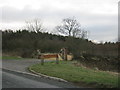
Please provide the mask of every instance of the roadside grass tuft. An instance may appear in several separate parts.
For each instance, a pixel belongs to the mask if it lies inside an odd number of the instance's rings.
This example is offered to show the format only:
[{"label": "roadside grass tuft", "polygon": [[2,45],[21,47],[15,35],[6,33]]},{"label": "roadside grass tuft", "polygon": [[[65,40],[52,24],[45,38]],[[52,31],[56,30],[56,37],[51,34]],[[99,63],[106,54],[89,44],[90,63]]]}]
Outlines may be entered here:
[{"label": "roadside grass tuft", "polygon": [[103,72],[98,70],[94,70],[87,68],[75,66],[72,61],[60,61],[60,63],[59,64],[55,64],[55,62],[53,61],[51,62],[47,62],[43,65],[39,64],[32,65],[32,66],[28,68],[32,70],[33,70],[38,73],[40,73],[51,76],[61,78],[74,83],[79,83],[84,82],[86,85],[95,84],[97,85],[94,87],[106,87],[110,88],[114,87],[118,87],[118,75],[114,75],[107,72]]}]

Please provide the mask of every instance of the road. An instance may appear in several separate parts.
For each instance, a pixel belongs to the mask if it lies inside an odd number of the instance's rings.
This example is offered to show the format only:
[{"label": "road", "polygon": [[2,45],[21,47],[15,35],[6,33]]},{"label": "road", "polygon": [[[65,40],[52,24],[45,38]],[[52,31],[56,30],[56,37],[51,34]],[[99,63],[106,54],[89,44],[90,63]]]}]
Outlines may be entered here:
[{"label": "road", "polygon": [[19,71],[25,72],[29,72],[27,69],[29,66],[35,64],[40,63],[40,60],[38,59],[24,59],[22,60],[2,60],[2,67],[7,69]]},{"label": "road", "polygon": [[76,88],[76,87],[69,83],[54,81],[56,80],[51,80],[46,78],[34,77],[32,77],[28,75],[24,75],[20,74],[22,75],[16,73],[8,72],[7,72],[3,70],[2,73],[2,88]]},{"label": "road", "polygon": [[[14,73],[6,71],[3,70],[2,75],[2,82],[3,88],[77,88],[77,86],[76,86],[71,83],[63,82],[59,82],[59,81],[46,78],[40,77],[34,77],[34,74],[32,78],[31,76],[17,73]],[[27,73],[30,73],[27,69],[29,66],[35,64],[40,63],[40,60],[38,59],[30,59],[26,60],[26,59],[24,60],[1,60],[3,61],[2,64],[2,68],[3,68],[15,71]]]}]

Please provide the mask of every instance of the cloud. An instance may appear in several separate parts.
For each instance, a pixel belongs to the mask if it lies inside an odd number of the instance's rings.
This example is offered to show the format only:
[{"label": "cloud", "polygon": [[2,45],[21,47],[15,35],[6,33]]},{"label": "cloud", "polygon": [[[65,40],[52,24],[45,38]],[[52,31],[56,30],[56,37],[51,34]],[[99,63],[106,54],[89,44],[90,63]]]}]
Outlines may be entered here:
[{"label": "cloud", "polygon": [[117,19],[117,1],[119,0],[29,0],[31,1],[27,0],[4,0],[0,1],[0,8],[2,8],[2,21],[0,17],[0,23],[2,23],[2,27],[0,25],[0,28],[14,28],[22,27],[25,25],[25,21],[30,20],[36,18],[40,18],[43,22],[44,27],[46,27],[50,30],[54,30],[53,29],[55,26],[60,24],[62,19],[67,17],[71,17],[75,16],[78,21],[84,29],[90,31],[90,39],[105,40],[114,40],[112,39],[116,38],[117,28],[118,23]]},{"label": "cloud", "polygon": [[111,25],[113,26],[109,25],[107,26],[99,26],[93,27],[89,27],[89,29],[91,32],[90,33],[90,37],[89,38],[93,40],[106,41],[116,41],[116,40],[118,37],[118,31],[117,26]]},{"label": "cloud", "polygon": [[80,22],[92,24],[102,24],[100,23],[104,24],[102,23],[107,24],[112,24],[116,23],[112,21],[115,21],[117,18],[116,19],[117,15],[98,15],[92,14],[88,12],[73,11],[63,10],[56,9],[55,11],[55,9],[53,10],[47,8],[35,10],[31,9],[33,8],[27,7],[21,10],[14,8],[10,7],[6,7],[6,6],[1,9],[3,10],[2,14],[3,18],[2,16],[2,21],[5,22],[7,21],[8,22],[21,21],[33,18],[44,18],[42,19],[46,18],[51,19],[49,18],[53,19],[53,16],[56,20],[57,18],[59,19],[67,17],[72,17],[74,16],[79,19]]}]

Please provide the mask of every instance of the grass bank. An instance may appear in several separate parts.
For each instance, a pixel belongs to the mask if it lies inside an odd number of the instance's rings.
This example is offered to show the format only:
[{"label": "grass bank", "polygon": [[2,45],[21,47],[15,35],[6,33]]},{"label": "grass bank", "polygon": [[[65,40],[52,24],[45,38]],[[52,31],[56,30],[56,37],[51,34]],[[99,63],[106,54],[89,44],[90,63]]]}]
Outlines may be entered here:
[{"label": "grass bank", "polygon": [[22,60],[22,58],[18,56],[2,56],[2,60]]},{"label": "grass bank", "polygon": [[43,65],[39,64],[33,65],[30,67],[28,68],[34,70],[35,72],[40,73],[51,76],[61,78],[74,83],[79,84],[80,84],[80,85],[84,83],[84,85],[88,85],[89,87],[89,85],[93,87],[93,86],[96,87],[107,87],[111,88],[114,87],[118,87],[118,75],[114,74],[111,74],[107,72],[103,72],[98,70],[94,70],[82,67],[78,67],[73,64],[73,61],[60,61],[60,64],[55,64],[55,62],[47,62]]}]

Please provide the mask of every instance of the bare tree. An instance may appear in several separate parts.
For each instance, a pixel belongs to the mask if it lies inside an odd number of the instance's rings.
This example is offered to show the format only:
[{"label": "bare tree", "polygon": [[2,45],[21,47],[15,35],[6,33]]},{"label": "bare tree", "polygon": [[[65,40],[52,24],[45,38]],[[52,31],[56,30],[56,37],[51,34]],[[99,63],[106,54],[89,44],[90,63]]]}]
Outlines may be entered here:
[{"label": "bare tree", "polygon": [[32,31],[34,31],[38,33],[39,32],[43,31],[44,29],[42,25],[41,20],[35,19],[33,21],[29,21],[25,22],[27,23],[27,30]]},{"label": "bare tree", "polygon": [[63,34],[69,36],[78,37],[82,38],[87,35],[84,35],[87,33],[81,29],[81,25],[79,24],[75,18],[65,18],[64,20],[63,18],[62,25],[57,26],[56,29],[60,34]]},{"label": "bare tree", "polygon": [[82,30],[82,32],[80,36],[80,37],[84,39],[87,38],[88,34],[88,33],[89,32]]}]

